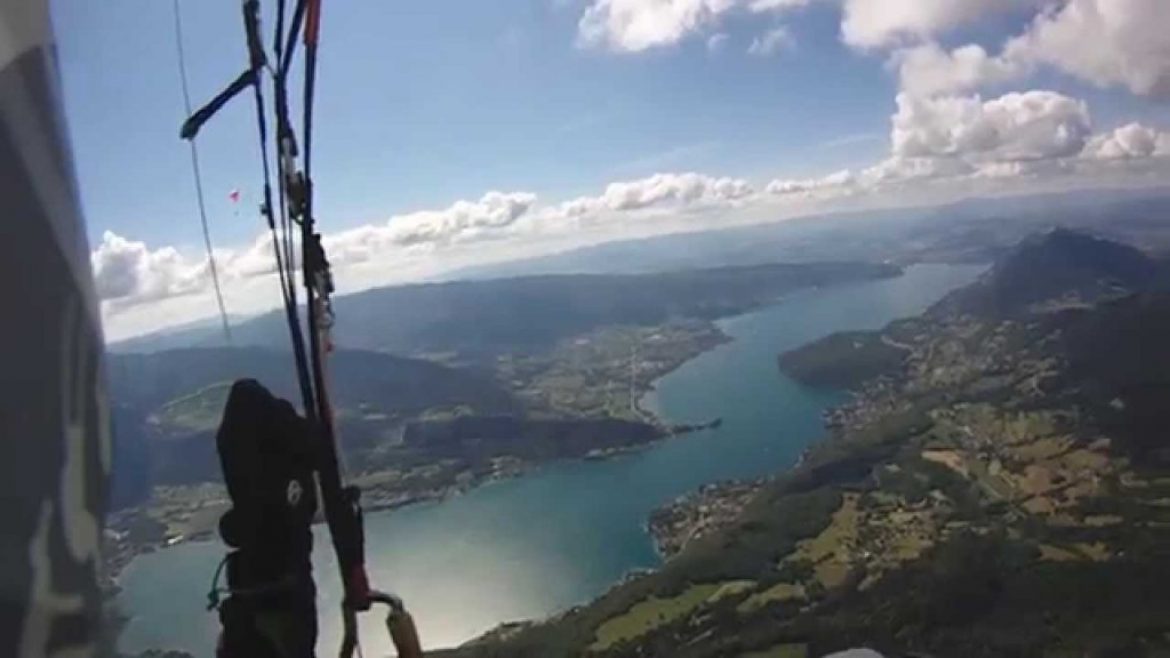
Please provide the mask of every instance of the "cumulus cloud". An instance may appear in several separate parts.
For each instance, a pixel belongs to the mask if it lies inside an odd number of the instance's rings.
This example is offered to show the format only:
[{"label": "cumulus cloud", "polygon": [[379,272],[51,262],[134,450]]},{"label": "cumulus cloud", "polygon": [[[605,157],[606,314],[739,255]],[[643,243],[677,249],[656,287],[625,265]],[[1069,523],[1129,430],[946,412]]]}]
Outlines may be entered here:
[{"label": "cumulus cloud", "polygon": [[372,261],[397,249],[432,248],[496,237],[505,233],[533,211],[537,201],[536,195],[526,192],[509,192],[490,191],[476,201],[459,200],[442,210],[425,210],[394,216],[384,223],[366,225],[325,235],[323,243],[334,265],[339,267]]},{"label": "cumulus cloud", "polygon": [[[533,194],[489,192],[478,201],[459,201],[444,210],[417,212],[394,217],[384,224],[364,226],[327,235],[324,242],[334,264],[340,266],[364,262],[393,248],[406,248],[424,243],[440,245],[478,238],[512,225],[532,208],[536,200]],[[173,247],[168,246],[152,249],[142,242],[130,240],[107,230],[90,257],[100,300],[116,303],[119,308],[207,291],[211,283],[208,259],[186,257]],[[217,250],[216,258],[222,280],[228,281],[249,279],[276,273],[275,259],[271,237],[265,232],[243,248]]]},{"label": "cumulus cloud", "polygon": [[996,12],[1010,11],[1037,4],[1046,0],[845,0],[841,28],[842,39],[849,45],[866,49],[892,46],[931,38]]},{"label": "cumulus cloud", "polygon": [[[897,49],[890,64],[898,70],[903,91],[923,95],[965,92],[1022,78],[1040,66],[1046,66],[1103,87],[1121,86],[1138,95],[1170,97],[1170,40],[1165,37],[1170,20],[1170,3],[1165,0],[841,0],[841,38],[846,44],[862,50]],[[631,53],[675,43],[694,33],[706,31],[731,12],[777,13],[808,4],[812,0],[590,0],[578,23],[579,44]],[[975,43],[947,50],[937,40],[961,27],[975,24],[993,14],[1034,12],[1033,19],[1021,34],[1006,41],[995,55]],[[777,30],[756,38],[749,50],[754,54],[769,54],[791,43],[791,35]],[[719,33],[707,43],[715,50],[725,41]]]},{"label": "cumulus cloud", "polygon": [[149,249],[145,243],[129,240],[110,231],[104,231],[101,243],[91,254],[91,260],[97,293],[101,300],[147,301],[193,293],[199,290],[208,283],[209,270],[205,262],[193,262],[185,258],[174,247],[164,247],[154,250]]},{"label": "cumulus cloud", "polygon": [[755,191],[746,180],[726,177],[715,177],[690,172],[686,173],[660,173],[639,180],[610,183],[600,196],[582,197],[561,203],[550,212],[551,216],[578,219],[597,216],[606,213],[638,211],[655,208],[665,208],[675,210],[680,208],[701,207],[734,203],[750,197]]},{"label": "cumulus cloud", "polygon": [[1131,123],[1113,130],[1096,136],[1087,144],[1083,154],[1086,158],[1106,160],[1128,160],[1155,157],[1170,157],[1170,132],[1162,131],[1136,123]]},{"label": "cumulus cloud", "polygon": [[[904,199],[915,194],[944,194],[982,181],[997,191],[1021,181],[1029,185],[1117,176],[1112,180],[1156,180],[1170,165],[1170,132],[1135,123],[1093,135],[1088,107],[1082,101],[1050,91],[1034,90],[985,100],[978,95],[923,96],[901,93],[891,119],[889,155],[871,166],[803,179],[777,179],[758,189],[745,179],[694,173],[661,173],[639,179],[609,183],[598,195],[541,205],[534,193],[492,191],[475,200],[458,201],[445,208],[400,214],[384,221],[326,234],[323,239],[335,269],[357,276],[367,274],[368,285],[385,284],[389,268],[373,267],[380,263],[433,262],[431,251],[442,249],[445,255],[482,251],[478,243],[488,240],[505,251],[546,238],[567,247],[586,235],[649,235],[686,226],[775,218],[778,208],[812,208],[821,203],[865,203],[867,196]],[[172,247],[153,248],[107,231],[91,256],[98,293],[109,309],[123,311],[144,303],[208,292],[211,283],[206,260],[186,257]],[[265,233],[239,249],[217,251],[217,260],[229,294],[246,281],[255,290],[274,269],[271,240]]]},{"label": "cumulus cloud", "polygon": [[1008,82],[1022,75],[1026,69],[1026,64],[1001,57],[991,57],[982,46],[968,45],[949,51],[932,42],[896,52],[889,63],[897,69],[901,88],[905,92],[921,96],[971,91],[980,87]]},{"label": "cumulus cloud", "polygon": [[636,210],[671,202],[685,205],[726,203],[744,198],[752,193],[752,187],[745,180],[726,177],[716,177],[691,172],[678,174],[658,174],[636,181],[613,183],[607,186],[605,193],[600,198],[609,210]]},{"label": "cumulus cloud", "polygon": [[[673,216],[744,203],[756,193],[746,180],[691,173],[663,173],[636,180],[611,182],[600,195],[583,197],[557,204],[538,206],[536,195],[526,192],[488,192],[476,201],[460,200],[443,209],[418,211],[394,216],[385,221],[325,234],[322,240],[334,267],[338,269],[411,253],[536,233],[563,232],[589,224],[634,221],[656,211]],[[210,281],[207,260],[188,258],[172,247],[151,248],[108,231],[90,256],[100,298],[124,308],[146,302],[209,291]],[[266,232],[242,248],[218,250],[216,256],[222,278],[227,282],[253,279],[277,272],[271,239]]]},{"label": "cumulus cloud", "polygon": [[[274,245],[270,233],[261,233],[245,248],[238,250],[223,250],[217,254],[217,261],[223,277],[248,278],[266,275],[276,272]],[[298,268],[300,261],[300,237],[294,236],[294,255],[293,266]]]},{"label": "cumulus cloud", "polygon": [[861,171],[854,179],[854,189],[869,192],[891,191],[908,182],[945,182],[988,180],[1003,182],[1052,181],[1078,176],[1083,183],[1102,173],[1141,175],[1161,171],[1170,166],[1170,132],[1135,123],[1093,135],[1091,115],[1085,102],[1051,91],[1035,90],[1021,93],[1011,93],[986,101],[978,96],[944,96],[920,97],[903,93],[897,98],[898,108],[891,121],[891,152],[888,158]]},{"label": "cumulus cloud", "polygon": [[1091,132],[1091,122],[1087,106],[1081,101],[1050,91],[1030,91],[1022,93],[1011,93],[985,102],[978,96],[952,96],[923,98],[901,93],[897,99],[898,110],[892,120],[892,150],[895,157],[949,157],[988,161],[1019,161],[1051,159],[1075,155],[1083,149]]},{"label": "cumulus cloud", "polygon": [[[1046,66],[1101,87],[1122,86],[1138,96],[1170,97],[1170,40],[1166,36],[1170,18],[1170,3],[1163,0],[1063,0],[1046,5],[1021,34],[1007,41],[998,55],[989,55],[981,46],[969,45],[948,52],[932,42],[896,53],[891,63],[898,68],[903,90],[920,94],[945,93],[970,90],[1023,77],[1040,66]],[[887,45],[891,39],[881,38],[861,45]]]},{"label": "cumulus cloud", "polygon": [[1135,94],[1164,97],[1170,96],[1170,40],[1167,36],[1170,23],[1170,3],[1163,0],[1068,0],[1064,4],[1041,13],[1026,32],[1006,45],[1004,55],[1007,59],[1045,64],[1103,87],[1117,85],[1124,86]]},{"label": "cumulus cloud", "polygon": [[787,28],[781,26],[772,29],[754,38],[747,50],[748,54],[759,56],[769,56],[795,47],[795,39]]},{"label": "cumulus cloud", "polygon": [[898,95],[896,113],[891,117],[890,154],[882,160],[855,173],[844,171],[820,178],[774,180],[764,189],[770,196],[819,200],[904,191],[907,184],[951,185],[982,180],[1002,185],[1012,181],[1023,183],[1079,179],[1085,182],[1100,174],[1148,174],[1170,168],[1170,132],[1135,123],[1093,135],[1090,111],[1084,102],[1052,91],[1034,90],[985,100],[978,95],[921,96],[905,93]]},{"label": "cumulus cloud", "polygon": [[820,178],[800,179],[777,179],[770,182],[765,189],[768,194],[781,197],[796,196],[811,198],[828,198],[845,195],[852,192],[857,182],[855,175],[849,170],[842,170]]},{"label": "cumulus cloud", "polygon": [[952,157],[921,157],[893,155],[872,166],[865,168],[858,177],[861,183],[867,190],[880,191],[912,181],[928,181],[959,178],[975,173],[977,168],[964,159]]},{"label": "cumulus cloud", "polygon": [[1021,161],[1001,161],[985,162],[975,166],[971,174],[974,179],[990,179],[1009,180],[1018,182],[1024,180],[1050,179],[1080,172],[1083,168],[1079,167],[1077,160],[1070,158],[1058,158],[1060,159]]},{"label": "cumulus cloud", "polygon": [[777,12],[807,4],[808,0],[591,0],[578,22],[578,40],[581,45],[589,47],[603,47],[622,52],[636,52],[677,43],[691,34],[705,30],[716,24],[723,15],[733,11],[744,11],[752,13]]},{"label": "cumulus cloud", "polygon": [[493,230],[510,226],[531,209],[536,202],[536,195],[529,193],[504,193],[494,191],[486,193],[479,201],[458,201],[446,209],[437,211],[422,211],[394,217],[387,223],[388,239],[393,244],[408,246],[424,243],[445,243],[469,238],[473,239]]}]

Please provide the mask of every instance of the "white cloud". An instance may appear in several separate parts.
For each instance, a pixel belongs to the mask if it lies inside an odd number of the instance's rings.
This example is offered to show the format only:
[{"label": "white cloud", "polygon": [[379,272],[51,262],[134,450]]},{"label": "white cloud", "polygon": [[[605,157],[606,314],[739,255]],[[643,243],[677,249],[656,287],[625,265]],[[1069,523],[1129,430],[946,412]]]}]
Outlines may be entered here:
[{"label": "white cloud", "polygon": [[99,299],[131,303],[154,300],[197,292],[209,282],[209,271],[205,262],[195,262],[183,257],[173,246],[151,250],[142,242],[128,240],[110,231],[104,231],[101,244],[90,255]]},{"label": "white cloud", "polygon": [[860,181],[869,190],[879,191],[911,181],[925,181],[960,178],[975,172],[975,168],[964,159],[948,157],[918,157],[893,155],[878,163],[863,170],[860,175]]},{"label": "white cloud", "polygon": [[720,32],[712,35],[708,38],[706,44],[708,51],[713,53],[722,51],[730,36],[726,33]]},{"label": "white cloud", "polygon": [[1029,91],[1022,93],[1011,93],[986,102],[977,96],[952,96],[924,98],[901,94],[897,98],[898,110],[892,120],[892,154],[897,157],[947,157],[981,161],[1021,161],[1051,159],[1076,155],[1083,149],[1091,131],[1091,122],[1087,106],[1081,101],[1051,91]]},{"label": "white cloud", "polygon": [[869,193],[894,192],[908,182],[951,184],[962,182],[993,181],[1002,186],[1046,182],[1090,183],[1105,175],[1118,182],[1133,181],[1170,169],[1170,133],[1134,123],[1094,136],[1090,114],[1085,102],[1050,91],[1035,90],[1021,93],[1010,93],[986,102],[977,96],[947,96],[919,97],[908,94],[898,95],[898,110],[892,118],[890,157],[861,171],[856,178],[855,188]]},{"label": "white cloud", "polygon": [[[985,100],[978,96],[899,96],[891,124],[889,155],[871,166],[802,179],[776,179],[759,188],[745,179],[693,173],[664,173],[609,184],[597,195],[542,205],[528,192],[490,192],[473,201],[458,201],[445,208],[400,214],[384,221],[326,234],[323,241],[344,291],[431,277],[463,265],[522,257],[611,239],[643,237],[676,231],[768,221],[818,210],[945,202],[961,196],[1018,191],[1064,189],[1092,184],[1158,184],[1170,169],[1170,132],[1136,123],[1092,135],[1091,118],[1084,102],[1050,91],[1027,91]],[[110,336],[120,336],[208,315],[214,311],[207,262],[170,247],[153,248],[108,232],[90,256]],[[242,247],[216,251],[229,308],[244,313],[267,310],[279,299],[271,274],[275,271],[269,235],[264,234]]]},{"label": "white cloud", "polygon": [[[1170,38],[1166,37],[1170,18],[1170,3],[1165,0],[841,0],[841,37],[846,44],[859,49],[901,48],[890,61],[898,70],[903,90],[920,95],[965,92],[1022,78],[1042,64],[1102,87],[1122,86],[1139,95],[1170,97]],[[583,45],[633,53],[678,42],[692,34],[713,28],[727,14],[737,11],[752,13],[781,12],[809,4],[813,0],[590,0],[578,24],[578,40]],[[970,44],[947,51],[937,42],[940,37],[993,15],[1011,12],[1037,12],[1023,33],[1007,41],[997,55],[991,55],[982,45]],[[791,35],[777,30],[756,38],[749,50],[754,54],[769,54],[791,44]],[[721,32],[709,39],[708,46],[715,50],[725,42]]]},{"label": "white cloud", "polygon": [[388,241],[396,245],[407,246],[424,243],[444,244],[449,242],[476,238],[490,231],[511,226],[536,204],[536,196],[528,192],[504,193],[493,191],[487,193],[478,201],[458,201],[446,209],[437,211],[421,211],[394,217],[387,223]]},{"label": "white cloud", "polygon": [[1162,131],[1136,123],[1130,123],[1112,131],[1095,136],[1087,145],[1083,153],[1083,157],[1104,160],[1128,160],[1155,157],[1170,157],[1170,132]]},{"label": "white cloud", "polygon": [[969,91],[980,87],[1007,82],[1021,75],[1026,68],[1022,63],[999,57],[992,57],[979,45],[970,45],[961,47],[948,52],[933,42],[895,52],[890,64],[897,69],[902,91],[920,96]]},{"label": "white cloud", "polygon": [[726,177],[716,177],[691,172],[687,173],[661,173],[638,180],[610,183],[600,196],[582,197],[561,203],[549,212],[549,217],[583,220],[595,220],[603,215],[654,209],[674,210],[732,204],[750,197],[755,191],[746,180]]},{"label": "white cloud", "polygon": [[1037,4],[1046,0],[845,0],[841,28],[842,38],[849,45],[859,48],[880,48],[929,39],[997,12],[1010,11]]},{"label": "white cloud", "polygon": [[768,56],[794,48],[796,43],[794,38],[787,28],[780,26],[772,29],[754,38],[747,50],[748,54],[759,56]]},{"label": "white cloud", "polygon": [[1170,96],[1170,5],[1166,0],[1068,0],[1062,5],[1041,13],[1024,34],[1010,41],[1005,47],[1004,56],[1012,60],[1045,64],[1103,87],[1121,84],[1135,94],[1161,97]]},{"label": "white cloud", "polygon": [[1068,158],[1061,159],[1022,161],[1003,161],[987,162],[977,165],[971,173],[974,178],[981,179],[1011,180],[1018,181],[1026,179],[1038,179],[1051,178],[1078,173],[1078,164],[1074,159]]},{"label": "white cloud", "polygon": [[[241,250],[221,250],[216,255],[221,273],[224,277],[241,279],[266,275],[277,272],[273,242],[270,233],[261,233],[248,246]],[[294,236],[294,250],[293,267],[299,267],[300,259],[300,240]]]},{"label": "white cloud", "polygon": [[804,6],[808,4],[810,0],[751,0],[748,4],[749,10],[755,13],[759,13],[789,9]]},{"label": "white cloud", "polygon": [[[747,180],[690,173],[662,173],[636,180],[613,182],[598,196],[583,197],[558,204],[538,207],[536,195],[525,192],[489,192],[476,201],[460,200],[441,210],[427,210],[392,216],[388,221],[325,234],[323,241],[335,269],[395,259],[405,254],[449,250],[461,245],[535,234],[570,231],[585,225],[631,222],[654,214],[674,216],[743,203],[756,193]],[[117,310],[167,298],[206,292],[211,284],[206,259],[187,258],[171,246],[151,250],[145,243],[129,240],[108,231],[90,256],[100,299],[116,303]],[[224,283],[238,282],[276,273],[271,237],[266,232],[242,248],[217,250],[216,257]]]},{"label": "white cloud", "polygon": [[809,198],[830,198],[849,194],[853,192],[857,183],[857,177],[849,170],[841,170],[823,177],[807,179],[777,179],[770,182],[765,189],[768,194],[781,197],[798,196]]},{"label": "white cloud", "polygon": [[[1170,24],[1170,3],[1163,0],[1062,0],[1050,4],[1035,17],[1022,34],[1007,41],[999,55],[991,56],[979,45],[969,45],[949,51],[932,42],[895,53],[890,63],[898,69],[902,90],[921,95],[967,91],[1021,78],[1043,65],[1102,87],[1121,86],[1138,95],[1170,97],[1170,42],[1166,26]],[[870,45],[881,45],[889,41],[880,39]]]},{"label": "white cloud", "polygon": [[691,34],[705,30],[717,24],[722,15],[738,10],[754,13],[777,12],[807,4],[808,0],[592,0],[578,22],[578,43],[588,47],[603,47],[622,52],[636,52],[677,43]]},{"label": "white cloud", "polygon": [[408,249],[430,249],[497,237],[504,235],[535,209],[537,196],[526,192],[505,192],[490,191],[476,201],[459,200],[442,210],[425,210],[394,216],[384,223],[366,225],[325,235],[323,243],[335,267],[339,267],[375,261],[390,254]]},{"label": "white cloud", "polygon": [[902,194],[924,186],[970,186],[981,180],[1000,187],[1062,182],[1087,184],[1102,175],[1121,176],[1110,180],[1135,180],[1170,169],[1170,132],[1134,123],[1100,134],[1092,135],[1090,114],[1085,102],[1050,91],[1034,90],[1021,93],[1011,93],[986,101],[978,96],[919,96],[903,93],[897,97],[898,110],[891,118],[891,155],[855,174],[845,171],[821,178],[773,180],[765,189],[772,197],[825,200],[862,195]]},{"label": "white cloud", "polygon": [[609,184],[601,198],[609,210],[636,210],[667,203],[686,205],[704,205],[733,202],[748,196],[753,192],[751,185],[744,180],[726,177],[715,177],[694,173],[671,174],[655,175],[636,181]]},{"label": "white cloud", "polygon": [[[609,183],[600,194],[540,206],[534,193],[490,191],[476,201],[459,200],[446,208],[396,215],[386,221],[326,234],[323,240],[335,269],[365,268],[362,280],[370,285],[387,284],[389,273],[382,263],[410,264],[411,272],[434,272],[438,254],[481,252],[485,240],[513,251],[548,238],[569,246],[587,235],[648,235],[683,227],[777,216],[768,203],[809,204],[920,191],[922,183],[942,186],[981,180],[1005,186],[1012,181],[1090,180],[1101,174],[1148,177],[1170,168],[1170,132],[1133,123],[1093,136],[1089,112],[1084,102],[1050,91],[1027,91],[984,100],[978,96],[898,96],[896,113],[891,117],[890,153],[886,158],[859,171],[843,170],[821,177],[771,180],[760,192],[748,180],[695,173],[661,173],[639,179]],[[169,245],[155,249],[107,231],[91,256],[98,294],[116,313],[163,300],[207,294],[211,284],[206,259],[187,257]],[[275,270],[270,237],[264,233],[242,248],[218,250],[216,255],[226,290],[233,294],[246,282],[268,279]]]}]

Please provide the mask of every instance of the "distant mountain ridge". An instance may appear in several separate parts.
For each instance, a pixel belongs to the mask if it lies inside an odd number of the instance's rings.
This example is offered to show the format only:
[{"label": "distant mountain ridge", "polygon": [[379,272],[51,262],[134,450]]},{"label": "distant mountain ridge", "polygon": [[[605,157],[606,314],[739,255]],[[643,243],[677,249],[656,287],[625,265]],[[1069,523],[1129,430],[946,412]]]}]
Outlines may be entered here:
[{"label": "distant mountain ridge", "polygon": [[1026,311],[1035,304],[1057,301],[1062,298],[1071,302],[1094,302],[1107,297],[1143,290],[1155,284],[1161,266],[1137,248],[1085,233],[1062,228],[1057,228],[1024,241],[996,262],[977,282],[946,297],[931,310],[932,315],[967,313],[978,316],[1007,317]]},{"label": "distant mountain ridge", "polygon": [[[486,411],[501,412],[513,410],[516,404],[512,396],[484,374],[445,366],[433,362],[361,350],[338,349],[332,355],[329,364],[334,404],[342,408],[375,401],[383,413],[408,413],[435,406],[467,404],[481,407]],[[279,395],[295,401],[299,399],[292,352],[254,347],[175,349],[151,354],[112,355],[107,366],[111,385],[111,397],[120,404],[151,411],[178,396],[196,391],[209,385],[245,377],[257,379]]]},{"label": "distant mountain ridge", "polygon": [[[607,325],[620,324],[646,326],[659,324],[673,317],[717,318],[732,315],[769,303],[795,289],[897,275],[901,270],[897,266],[850,262],[825,262],[797,264],[772,264],[641,274],[595,275],[549,275],[477,281],[459,281],[387,287],[337,297],[333,302],[338,321],[333,334],[337,344],[349,348],[408,354],[451,352],[478,355],[545,349],[560,340]],[[284,313],[272,312],[234,326],[233,341],[236,345],[287,345]],[[208,347],[221,343],[221,336],[201,334]]]},{"label": "distant mountain ridge", "polygon": [[971,198],[944,205],[830,213],[728,228],[712,229],[609,242],[508,262],[464,268],[450,275],[459,278],[495,278],[551,273],[640,273],[719,265],[830,260],[894,261],[903,264],[914,262],[990,262],[1027,236],[1057,224],[1092,231],[1117,241],[1138,242],[1139,235],[1160,250],[1170,249],[1170,228],[1163,220],[1170,208],[1170,189],[1156,188],[1140,190],[1101,189],[995,198]]},{"label": "distant mountain ridge", "polygon": [[[1029,318],[1037,311],[1071,310],[1164,288],[1167,277],[1167,264],[1153,259],[1135,247],[1066,228],[1057,228],[1031,236],[1003,255],[975,282],[949,294],[926,311],[925,319],[945,322],[963,315],[990,320]],[[837,333],[781,354],[778,360],[781,371],[807,384],[855,388],[876,376],[898,371],[908,352],[906,346],[922,328],[915,318],[889,324],[883,331]],[[1050,320],[1074,327],[1066,313]]]},{"label": "distant mountain ridge", "polygon": [[[448,279],[478,279],[543,275],[648,274],[690,269],[788,262],[851,261],[908,263],[921,262],[990,263],[1027,236],[1059,224],[1080,230],[1089,230],[1111,240],[1139,244],[1154,252],[1170,253],[1170,190],[1163,187],[1140,190],[1095,190],[987,199],[969,199],[943,206],[905,208],[809,216],[746,226],[678,233],[631,240],[618,240],[546,255],[502,263],[464,268],[447,274]],[[108,344],[111,352],[146,352],[183,347],[223,345],[216,321],[204,320],[187,327],[173,328]],[[270,315],[254,320],[233,321],[234,332],[244,339],[236,344],[287,345],[287,338],[278,337]],[[382,348],[362,342],[350,347]]]},{"label": "distant mountain ridge", "polygon": [[[110,343],[106,348],[113,353],[148,353],[217,343],[222,342],[223,335],[222,320],[218,315],[170,327],[157,331]],[[229,328],[248,320],[250,316],[228,315]]]}]

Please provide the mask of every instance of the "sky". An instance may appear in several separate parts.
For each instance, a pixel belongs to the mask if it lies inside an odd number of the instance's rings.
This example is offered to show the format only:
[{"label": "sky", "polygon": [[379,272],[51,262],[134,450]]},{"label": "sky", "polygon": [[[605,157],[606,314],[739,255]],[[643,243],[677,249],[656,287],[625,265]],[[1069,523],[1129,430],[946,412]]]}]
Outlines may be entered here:
[{"label": "sky", "polygon": [[[341,291],[439,277],[451,269],[617,239],[770,221],[830,210],[945,202],[963,197],[1085,187],[1160,184],[1170,168],[1170,2],[1161,0],[424,0],[325,0],[313,151],[317,214]],[[215,314],[187,146],[177,136],[184,115],[173,0],[56,0],[52,3],[66,108],[107,338],[118,339]],[[210,226],[229,313],[241,317],[279,304],[264,225],[256,210],[262,182],[253,101],[246,95],[227,107],[199,135],[198,146]],[[245,67],[238,1],[177,0],[193,103],[209,98]]]}]

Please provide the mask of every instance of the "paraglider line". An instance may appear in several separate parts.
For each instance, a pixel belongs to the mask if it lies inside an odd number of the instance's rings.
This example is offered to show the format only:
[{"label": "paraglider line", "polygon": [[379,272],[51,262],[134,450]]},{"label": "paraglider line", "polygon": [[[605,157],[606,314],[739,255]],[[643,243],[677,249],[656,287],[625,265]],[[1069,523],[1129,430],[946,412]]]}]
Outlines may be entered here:
[{"label": "paraglider line", "polygon": [[[207,216],[196,141],[193,136],[189,141],[191,163],[201,225],[214,290],[225,338],[228,344],[232,344],[232,336],[218,274],[218,269],[214,255]],[[187,116],[192,115],[192,107],[189,89],[179,0],[173,0],[174,21],[178,61],[184,105]]]}]

